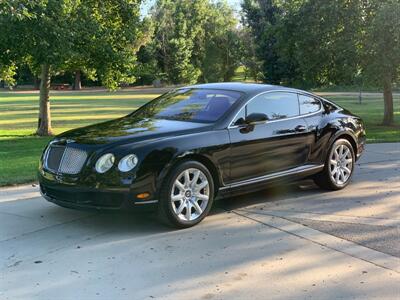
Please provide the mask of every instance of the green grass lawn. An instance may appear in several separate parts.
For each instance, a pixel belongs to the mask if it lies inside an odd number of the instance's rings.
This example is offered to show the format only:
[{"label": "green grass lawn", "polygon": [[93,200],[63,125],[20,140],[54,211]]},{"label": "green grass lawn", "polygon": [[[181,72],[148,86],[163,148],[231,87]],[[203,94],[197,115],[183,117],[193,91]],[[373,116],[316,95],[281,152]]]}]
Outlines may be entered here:
[{"label": "green grass lawn", "polygon": [[[35,181],[38,159],[49,138],[37,137],[33,135],[37,124],[38,106],[38,92],[0,92],[0,186],[30,182]],[[51,103],[53,126],[55,133],[60,133],[66,130],[104,121],[125,115],[134,110],[143,104],[159,95],[160,91],[146,90],[134,90],[130,89],[117,92],[84,91],[80,92],[51,92]],[[396,126],[390,127],[379,126],[383,115],[383,103],[382,96],[377,94],[365,96],[363,104],[357,104],[357,95],[340,95],[339,94],[324,96],[363,117],[367,127],[368,142],[389,142],[400,141],[400,96],[395,96],[395,110]]]},{"label": "green grass lawn", "polygon": [[[12,92],[0,92],[0,186],[30,182],[35,181],[39,157],[50,138],[39,137],[33,136],[37,125],[38,107],[38,93]],[[67,130],[123,116],[133,111],[148,101],[158,96],[160,92],[130,90],[117,92],[95,92],[91,91],[73,92],[51,92],[51,99],[52,121],[54,132],[57,134]]]}]

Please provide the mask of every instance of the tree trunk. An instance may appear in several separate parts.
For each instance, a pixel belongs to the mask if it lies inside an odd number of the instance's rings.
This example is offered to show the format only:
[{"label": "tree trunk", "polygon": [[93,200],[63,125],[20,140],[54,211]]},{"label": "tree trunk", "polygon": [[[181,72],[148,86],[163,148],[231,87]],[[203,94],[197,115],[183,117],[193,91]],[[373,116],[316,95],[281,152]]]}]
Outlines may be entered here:
[{"label": "tree trunk", "polygon": [[75,90],[81,90],[82,86],[81,88],[81,74],[80,70],[76,70],[78,71],[75,71],[75,76],[73,88]]},{"label": "tree trunk", "polygon": [[35,74],[33,80],[34,84],[34,88],[35,90],[39,90],[40,88],[40,78],[38,78]]},{"label": "tree trunk", "polygon": [[392,125],[394,121],[394,111],[393,100],[392,83],[390,77],[384,80],[384,112],[383,125]]},{"label": "tree trunk", "polygon": [[39,111],[39,117],[38,122],[37,135],[42,136],[49,136],[53,135],[51,124],[50,103],[49,99],[50,81],[50,66],[47,64],[43,64],[41,67],[41,77],[40,88]]}]

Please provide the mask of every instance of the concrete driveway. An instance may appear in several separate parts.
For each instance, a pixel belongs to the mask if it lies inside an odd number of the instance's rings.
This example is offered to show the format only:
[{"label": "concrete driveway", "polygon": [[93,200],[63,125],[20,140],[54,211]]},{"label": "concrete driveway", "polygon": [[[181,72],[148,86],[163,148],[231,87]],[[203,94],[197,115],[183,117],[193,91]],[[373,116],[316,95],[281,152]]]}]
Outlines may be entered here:
[{"label": "concrete driveway", "polygon": [[88,213],[61,208],[47,202],[38,195],[37,189],[30,186],[0,190],[0,299],[220,299],[369,299],[400,299],[400,143],[369,145],[365,154],[358,164],[351,185],[344,190],[336,192],[324,192],[308,181],[272,187],[265,191],[218,202],[210,216],[198,226],[185,230],[175,231],[159,225],[152,215],[112,214]]}]

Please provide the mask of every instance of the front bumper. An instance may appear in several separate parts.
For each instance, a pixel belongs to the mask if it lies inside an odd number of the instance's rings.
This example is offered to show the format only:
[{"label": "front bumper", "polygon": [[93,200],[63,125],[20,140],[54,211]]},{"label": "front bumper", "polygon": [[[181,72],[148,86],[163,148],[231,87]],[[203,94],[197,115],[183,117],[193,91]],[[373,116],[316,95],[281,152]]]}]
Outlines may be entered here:
[{"label": "front bumper", "polygon": [[49,201],[64,207],[79,209],[112,210],[134,210],[139,209],[152,210],[156,208],[158,201],[154,199],[154,193],[151,193],[152,197],[143,200],[136,197],[138,194],[149,190],[146,184],[140,184],[113,186],[108,186],[104,184],[99,184],[95,182],[81,182],[72,178],[64,178],[41,169],[39,173],[40,192],[45,199]]}]

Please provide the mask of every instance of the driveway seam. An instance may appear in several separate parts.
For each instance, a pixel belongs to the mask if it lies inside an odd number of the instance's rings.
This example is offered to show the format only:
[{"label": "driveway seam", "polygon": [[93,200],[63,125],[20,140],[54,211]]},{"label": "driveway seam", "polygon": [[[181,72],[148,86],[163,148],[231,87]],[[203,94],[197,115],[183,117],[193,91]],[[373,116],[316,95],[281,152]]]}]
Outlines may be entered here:
[{"label": "driveway seam", "polygon": [[[288,234],[313,243],[327,248],[346,255],[363,261],[371,264],[400,274],[400,270],[390,268],[382,264],[374,262],[364,258],[356,256],[344,251],[311,239],[296,233],[289,231],[267,223],[259,220],[250,216],[240,213],[234,210],[230,211],[237,215],[248,219],[258,223],[278,230]],[[303,225],[284,218],[266,214],[267,216],[275,218],[284,220],[291,223],[299,225],[318,232],[322,235],[325,235],[336,239],[345,241],[350,244],[360,247],[368,249],[368,251],[375,252],[382,254],[382,256],[389,256],[394,259],[398,259],[391,255],[377,251],[350,241],[325,233],[315,229],[312,229]]]},{"label": "driveway seam", "polygon": [[[356,216],[340,214],[330,213],[329,214],[320,212],[301,211],[297,210],[279,210],[267,209],[263,209],[263,211],[258,213],[263,214],[263,213],[273,215],[274,212],[280,213],[297,214],[314,214],[322,216],[332,216],[340,218],[351,218],[355,219],[359,218],[360,220],[365,219],[388,221],[400,222],[400,219],[384,218],[378,217]],[[238,211],[241,211],[249,213],[255,213],[257,212],[251,210],[251,208],[249,209],[238,209]],[[375,225],[378,226],[400,226],[398,225]],[[279,215],[274,215],[274,216],[278,217],[282,217]],[[344,221],[339,221],[342,222]],[[361,224],[363,223],[358,223]]]},{"label": "driveway seam", "polygon": [[357,162],[356,165],[360,166],[365,165],[377,163],[388,162],[398,161],[398,159],[389,159],[387,160],[372,161],[366,162]]}]

